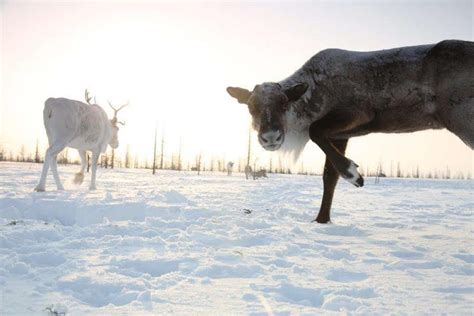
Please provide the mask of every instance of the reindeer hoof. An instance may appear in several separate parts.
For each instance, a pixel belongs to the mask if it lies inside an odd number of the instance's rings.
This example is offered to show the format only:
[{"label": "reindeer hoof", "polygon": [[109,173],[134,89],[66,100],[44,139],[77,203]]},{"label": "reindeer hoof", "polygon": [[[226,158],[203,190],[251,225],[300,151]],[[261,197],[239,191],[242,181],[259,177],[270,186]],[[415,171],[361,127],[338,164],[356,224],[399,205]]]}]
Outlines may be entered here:
[{"label": "reindeer hoof", "polygon": [[358,165],[356,164],[352,161],[350,161],[350,163],[348,167],[344,173],[340,175],[349,182],[353,184],[353,185],[357,187],[361,187],[364,185],[364,181],[362,176],[361,176],[357,170]]},{"label": "reindeer hoof", "polygon": [[34,191],[37,192],[44,192],[45,190],[45,188],[43,187],[38,186],[36,187],[35,187]]},{"label": "reindeer hoof", "polygon": [[312,221],[312,222],[316,222],[320,224],[326,224],[330,222],[330,218],[323,217],[319,218],[321,217],[317,217],[317,218]]}]

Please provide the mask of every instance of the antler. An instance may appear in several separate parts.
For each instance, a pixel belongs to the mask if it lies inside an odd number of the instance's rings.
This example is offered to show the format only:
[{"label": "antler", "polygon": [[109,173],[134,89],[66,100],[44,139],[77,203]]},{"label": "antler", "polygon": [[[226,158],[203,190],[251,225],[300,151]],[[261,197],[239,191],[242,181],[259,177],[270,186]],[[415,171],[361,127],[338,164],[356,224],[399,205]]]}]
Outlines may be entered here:
[{"label": "antler", "polygon": [[117,114],[120,110],[129,105],[129,102],[126,103],[119,107],[118,109],[113,106],[110,102],[109,100],[108,102],[109,106],[114,110],[114,116],[115,118]]},{"label": "antler", "polygon": [[117,114],[120,110],[129,105],[129,102],[126,103],[119,107],[118,109],[113,106],[110,102],[109,100],[108,102],[109,106],[114,110],[114,115],[111,121],[112,121],[115,126],[118,123],[122,125],[125,125],[125,122],[117,120]]},{"label": "antler", "polygon": [[89,104],[91,105],[90,100],[91,102],[92,97],[89,96],[89,92],[86,88],[85,93],[85,101]]}]

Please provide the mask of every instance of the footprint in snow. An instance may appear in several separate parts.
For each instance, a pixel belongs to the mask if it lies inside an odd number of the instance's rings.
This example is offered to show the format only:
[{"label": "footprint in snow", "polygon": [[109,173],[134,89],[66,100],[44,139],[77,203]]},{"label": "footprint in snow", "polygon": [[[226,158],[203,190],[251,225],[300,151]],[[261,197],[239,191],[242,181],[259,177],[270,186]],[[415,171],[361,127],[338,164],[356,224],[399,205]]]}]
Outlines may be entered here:
[{"label": "footprint in snow", "polygon": [[332,224],[333,225],[323,225],[325,226],[319,225],[317,227],[320,232],[327,235],[342,236],[347,236],[351,237],[356,236],[364,236],[368,234],[364,231],[355,226],[351,225],[347,226],[344,226]]},{"label": "footprint in snow", "polygon": [[463,261],[467,263],[474,263],[474,256],[473,254],[469,254],[461,253],[460,254],[456,254],[452,256]]},{"label": "footprint in snow", "polygon": [[424,257],[424,254],[420,252],[409,251],[405,250],[400,250],[398,251],[394,251],[390,252],[391,255],[397,257],[397,258],[408,259],[419,259]]},{"label": "footprint in snow", "polygon": [[276,301],[283,302],[305,306],[314,307],[321,307],[324,301],[324,297],[322,289],[312,288],[308,288],[298,287],[288,283],[284,282],[277,287],[268,288],[264,288],[263,291],[273,297]]},{"label": "footprint in snow", "polygon": [[326,275],[326,279],[338,282],[344,283],[357,282],[362,281],[368,278],[367,274],[362,272],[358,272],[346,270],[346,269],[337,268],[335,269],[331,269]]},{"label": "footprint in snow", "polygon": [[166,202],[173,204],[185,204],[194,205],[196,204],[187,198],[187,197],[180,193],[174,190],[172,190],[168,192],[164,192],[163,195],[165,199]]},{"label": "footprint in snow", "polygon": [[457,287],[453,286],[455,287],[434,288],[433,291],[443,293],[462,294],[470,294],[470,295],[474,294],[474,287],[468,287],[470,286],[465,287],[461,286],[462,287]]}]

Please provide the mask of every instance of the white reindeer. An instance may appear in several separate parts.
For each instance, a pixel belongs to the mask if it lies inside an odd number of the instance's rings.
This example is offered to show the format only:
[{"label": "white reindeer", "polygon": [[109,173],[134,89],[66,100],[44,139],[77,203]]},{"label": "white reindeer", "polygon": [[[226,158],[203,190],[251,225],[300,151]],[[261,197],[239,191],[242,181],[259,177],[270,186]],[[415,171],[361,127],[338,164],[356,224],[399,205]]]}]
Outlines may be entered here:
[{"label": "white reindeer", "polygon": [[45,102],[43,114],[44,123],[49,143],[49,147],[46,152],[40,180],[34,191],[44,191],[48,170],[50,166],[58,190],[63,190],[64,188],[60,180],[57,169],[57,155],[66,147],[70,147],[78,150],[81,160],[81,168],[80,172],[76,174],[75,183],[82,183],[85,169],[87,164],[86,157],[86,151],[92,151],[92,173],[90,186],[90,190],[96,190],[96,176],[97,162],[101,153],[105,153],[108,144],[114,149],[118,147],[118,127],[116,123],[125,124],[117,121],[117,113],[128,104],[123,105],[117,109],[108,102],[114,111],[113,119],[109,120],[106,113],[99,105],[90,103],[91,99],[86,89],[85,96],[87,104],[79,101],[71,100],[64,98],[48,98]]}]

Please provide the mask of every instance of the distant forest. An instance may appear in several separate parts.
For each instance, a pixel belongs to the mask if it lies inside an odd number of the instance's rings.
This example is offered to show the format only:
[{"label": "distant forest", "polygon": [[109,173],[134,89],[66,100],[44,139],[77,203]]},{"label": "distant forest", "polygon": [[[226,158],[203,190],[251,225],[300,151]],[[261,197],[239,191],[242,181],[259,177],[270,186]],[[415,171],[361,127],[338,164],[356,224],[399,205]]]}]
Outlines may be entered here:
[{"label": "distant forest", "polygon": [[[105,168],[129,168],[148,169],[153,173],[157,170],[169,170],[186,171],[207,172],[227,172],[227,165],[228,161],[221,157],[214,156],[206,157],[201,153],[195,155],[194,159],[183,161],[181,154],[181,150],[170,155],[164,155],[164,140],[158,143],[155,137],[154,152],[154,157],[150,159],[143,158],[136,155],[132,157],[129,144],[127,146],[124,154],[118,155],[110,147],[106,153],[101,155],[99,162],[100,167]],[[390,167],[385,170],[380,163],[374,170],[367,167],[360,167],[359,170],[362,176],[380,178],[385,177],[408,178],[458,179],[471,180],[471,172],[465,173],[460,172],[452,174],[448,165],[444,170],[434,170],[427,172],[421,172],[418,166],[409,170],[404,169],[399,162],[395,163],[391,162]],[[270,173],[288,174],[311,175],[322,175],[322,167],[320,172],[309,172],[302,163],[292,170],[285,167],[280,158],[276,161],[270,159],[267,163],[263,163],[256,157],[252,157],[250,142],[249,144],[246,157],[242,157],[236,162],[234,161],[233,172],[245,172],[246,166],[250,166],[254,171],[263,169]],[[0,146],[0,161],[39,163],[43,163],[45,150],[39,148],[37,141],[34,152],[28,151],[25,146],[21,146],[20,150],[16,152],[6,150]],[[80,165],[80,158],[72,159],[69,156],[68,147],[58,155],[58,163],[63,165],[72,164]],[[90,153],[88,153],[88,160],[90,160]]]}]

